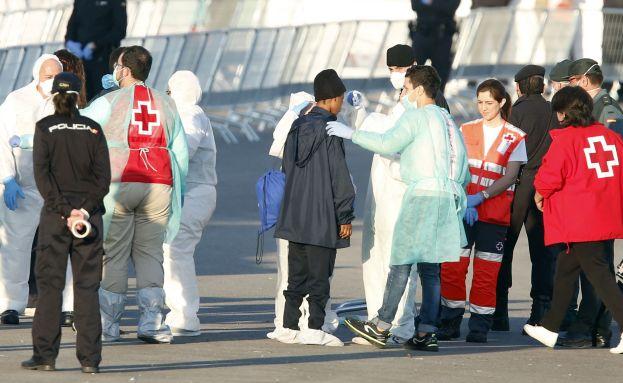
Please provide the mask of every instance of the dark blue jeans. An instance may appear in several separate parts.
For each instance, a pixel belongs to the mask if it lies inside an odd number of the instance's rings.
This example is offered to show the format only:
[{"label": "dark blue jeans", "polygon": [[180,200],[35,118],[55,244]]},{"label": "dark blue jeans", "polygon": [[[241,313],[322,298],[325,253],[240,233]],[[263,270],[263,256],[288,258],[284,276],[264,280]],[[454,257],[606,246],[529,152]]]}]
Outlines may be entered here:
[{"label": "dark blue jeans", "polygon": [[[431,333],[436,332],[437,319],[439,311],[440,301],[440,265],[433,263],[418,263],[417,265],[422,287],[422,302],[420,310],[420,314],[416,319],[415,327],[416,331]],[[378,319],[387,327],[394,320],[398,307],[400,301],[403,296],[413,264],[405,265],[391,265],[385,289],[383,303],[382,307],[378,310]]]}]

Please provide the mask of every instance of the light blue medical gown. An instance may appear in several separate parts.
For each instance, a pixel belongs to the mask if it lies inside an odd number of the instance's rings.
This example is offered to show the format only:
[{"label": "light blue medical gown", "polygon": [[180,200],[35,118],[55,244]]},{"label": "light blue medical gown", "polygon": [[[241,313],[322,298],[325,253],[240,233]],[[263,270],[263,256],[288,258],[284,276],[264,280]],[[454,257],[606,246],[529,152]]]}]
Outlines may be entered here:
[{"label": "light blue medical gown", "polygon": [[352,141],[359,146],[382,155],[401,153],[400,175],[408,187],[403,199],[398,219],[394,231],[390,265],[413,264],[421,262],[436,263],[458,261],[461,249],[467,243],[462,222],[466,207],[465,189],[470,179],[466,150],[460,131],[447,111],[435,105],[428,105],[421,108],[410,107],[389,131],[382,134],[364,131],[357,131],[353,134]]}]

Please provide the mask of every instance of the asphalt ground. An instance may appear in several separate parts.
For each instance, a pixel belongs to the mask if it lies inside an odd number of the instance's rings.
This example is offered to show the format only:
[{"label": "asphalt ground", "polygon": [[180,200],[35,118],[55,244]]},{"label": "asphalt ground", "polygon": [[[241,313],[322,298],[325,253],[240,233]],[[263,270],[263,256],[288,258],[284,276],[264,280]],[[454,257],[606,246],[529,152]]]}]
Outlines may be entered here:
[{"label": "asphalt ground", "polygon": [[[383,350],[351,343],[352,334],[341,325],[336,334],[345,342],[345,347],[286,345],[267,339],[265,334],[272,329],[276,276],[276,245],[269,235],[266,241],[266,251],[262,265],[255,264],[256,232],[258,223],[254,184],[258,177],[272,165],[266,154],[271,141],[269,133],[263,133],[261,142],[229,145],[218,141],[218,171],[219,177],[217,209],[196,252],[196,260],[201,298],[200,316],[203,334],[196,338],[176,338],[172,345],[148,345],[136,340],[136,304],[132,295],[122,323],[126,334],[121,342],[105,344],[103,352],[102,373],[98,375],[82,375],[75,354],[75,336],[70,329],[63,329],[62,346],[55,373],[20,370],[19,363],[31,356],[31,318],[23,318],[20,326],[0,326],[0,375],[2,382],[391,382],[507,382],[620,382],[623,359],[603,349],[569,350],[549,349],[520,334],[529,312],[530,264],[525,235],[520,238],[514,257],[514,285],[510,295],[511,333],[490,333],[488,344],[468,344],[461,340],[440,343],[439,353],[409,352],[402,349]],[[349,165],[359,191],[352,247],[339,252],[332,287],[333,304],[363,297],[360,248],[362,220],[361,208],[367,187],[371,155],[349,143],[347,148]],[[465,320],[463,326],[463,336],[467,333]]]}]

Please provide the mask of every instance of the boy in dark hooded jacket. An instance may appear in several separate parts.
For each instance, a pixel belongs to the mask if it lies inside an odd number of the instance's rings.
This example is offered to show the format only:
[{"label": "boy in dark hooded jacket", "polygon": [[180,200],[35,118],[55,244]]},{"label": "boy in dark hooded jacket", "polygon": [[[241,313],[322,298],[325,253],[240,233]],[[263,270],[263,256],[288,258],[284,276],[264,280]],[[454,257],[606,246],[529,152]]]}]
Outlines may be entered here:
[{"label": "boy in dark hooded jacket", "polygon": [[[319,73],[314,80],[314,92],[316,104],[309,112],[295,120],[285,143],[282,167],[286,177],[285,193],[274,237],[289,240],[288,267],[288,288],[283,292],[286,300],[283,322],[284,328],[291,329],[278,338],[281,342],[339,346],[343,345],[339,339],[321,330],[324,320],[326,303],[330,296],[330,279],[332,275],[336,256],[336,249],[349,247],[352,232],[353,208],[355,192],[345,158],[344,144],[341,138],[327,136],[326,126],[329,121],[335,121],[342,105],[346,88],[334,70],[328,69]],[[298,323],[301,314],[299,307],[307,294],[310,312],[308,330],[299,331]]]}]

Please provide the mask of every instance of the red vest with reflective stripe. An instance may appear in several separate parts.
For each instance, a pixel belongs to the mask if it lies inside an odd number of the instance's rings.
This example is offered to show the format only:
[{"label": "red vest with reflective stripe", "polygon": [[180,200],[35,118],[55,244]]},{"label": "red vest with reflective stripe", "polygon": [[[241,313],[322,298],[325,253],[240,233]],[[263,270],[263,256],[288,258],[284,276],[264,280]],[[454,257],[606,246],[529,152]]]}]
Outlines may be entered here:
[{"label": "red vest with reflective stripe", "polygon": [[121,182],[132,182],[173,185],[170,156],[167,148],[167,141],[163,123],[164,119],[163,112],[157,109],[150,91],[146,86],[136,85],[134,92],[134,98],[128,134],[128,143],[130,150],[129,158],[121,178]]},{"label": "red vest with reflective stripe", "polygon": [[[484,153],[484,143],[483,120],[479,119],[462,125],[461,129],[467,151],[471,176],[471,181],[467,188],[467,194],[475,194],[488,188],[505,174],[510,155],[526,136],[526,134],[506,121],[498,136],[487,153]],[[506,226],[510,226],[511,205],[513,200],[515,187],[513,184],[509,189],[496,196],[486,200],[477,207],[479,221]]]}]

